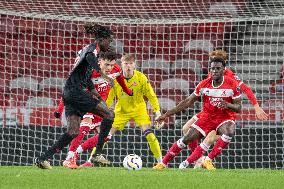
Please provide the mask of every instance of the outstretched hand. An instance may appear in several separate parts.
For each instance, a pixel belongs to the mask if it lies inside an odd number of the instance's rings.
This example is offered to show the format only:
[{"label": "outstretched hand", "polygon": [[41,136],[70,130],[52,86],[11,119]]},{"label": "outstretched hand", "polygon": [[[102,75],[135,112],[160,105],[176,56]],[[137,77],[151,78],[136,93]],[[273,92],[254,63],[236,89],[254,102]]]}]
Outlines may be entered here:
[{"label": "outstretched hand", "polygon": [[165,119],[169,116],[167,116],[164,114],[156,117],[155,118],[155,125],[159,125],[158,124],[162,125],[160,128],[164,125]]},{"label": "outstretched hand", "polygon": [[158,122],[156,121],[160,116],[161,118],[161,113],[162,112],[159,111],[155,112],[155,123],[154,122],[155,129],[161,129],[164,125],[164,121]]},{"label": "outstretched hand", "polygon": [[258,119],[261,120],[268,120],[268,114],[266,114],[262,108],[258,106],[255,107],[255,112]]}]

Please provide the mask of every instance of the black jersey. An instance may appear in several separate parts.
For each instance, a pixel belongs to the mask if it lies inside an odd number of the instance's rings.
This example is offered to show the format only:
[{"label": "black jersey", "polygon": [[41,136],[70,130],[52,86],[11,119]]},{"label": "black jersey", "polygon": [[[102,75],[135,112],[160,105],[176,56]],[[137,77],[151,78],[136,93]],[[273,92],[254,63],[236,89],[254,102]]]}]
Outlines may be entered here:
[{"label": "black jersey", "polygon": [[80,90],[84,90],[87,88],[92,89],[94,88],[93,84],[91,80],[91,76],[94,69],[98,70],[99,72],[100,68],[98,64],[98,56],[99,50],[96,43],[93,43],[83,48],[80,52],[78,56],[75,61],[75,64],[72,71],[71,71],[64,87],[64,91],[72,90],[76,89]]}]

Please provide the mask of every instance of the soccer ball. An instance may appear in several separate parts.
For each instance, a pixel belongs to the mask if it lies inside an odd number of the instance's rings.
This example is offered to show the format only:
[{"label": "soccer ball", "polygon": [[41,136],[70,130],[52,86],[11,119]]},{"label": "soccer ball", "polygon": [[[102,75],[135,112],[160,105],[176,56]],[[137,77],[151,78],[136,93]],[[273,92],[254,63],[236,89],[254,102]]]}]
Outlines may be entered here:
[{"label": "soccer ball", "polygon": [[126,169],[131,170],[140,170],[142,167],[142,161],[140,157],[138,155],[134,154],[130,154],[126,156],[123,161],[123,165]]}]

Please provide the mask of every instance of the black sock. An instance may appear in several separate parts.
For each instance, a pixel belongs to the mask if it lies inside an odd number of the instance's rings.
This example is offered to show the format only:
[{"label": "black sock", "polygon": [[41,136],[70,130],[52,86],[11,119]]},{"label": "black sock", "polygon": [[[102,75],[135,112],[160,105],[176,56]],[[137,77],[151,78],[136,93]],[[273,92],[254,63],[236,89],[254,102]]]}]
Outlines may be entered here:
[{"label": "black sock", "polygon": [[68,133],[64,133],[56,143],[40,157],[43,159],[47,159],[52,158],[52,156],[56,153],[60,152],[63,148],[69,144],[75,136],[73,135],[69,135]]},{"label": "black sock", "polygon": [[113,120],[104,118],[102,121],[100,128],[100,131],[98,141],[96,148],[96,151],[94,156],[98,155],[96,154],[101,154],[103,149],[102,150],[103,146],[105,137],[107,137],[112,126],[113,122]]}]

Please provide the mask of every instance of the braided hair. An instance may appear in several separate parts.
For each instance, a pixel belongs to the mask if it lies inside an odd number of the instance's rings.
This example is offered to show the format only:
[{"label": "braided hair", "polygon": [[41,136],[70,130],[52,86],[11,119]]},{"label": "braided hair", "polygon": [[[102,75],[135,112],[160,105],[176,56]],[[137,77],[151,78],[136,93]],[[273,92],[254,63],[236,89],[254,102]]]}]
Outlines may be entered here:
[{"label": "braided hair", "polygon": [[84,25],[85,31],[85,33],[88,34],[94,34],[95,38],[95,40],[98,40],[106,38],[111,38],[113,34],[113,33],[109,28],[102,26],[98,24],[93,23],[89,24],[91,23]]}]

